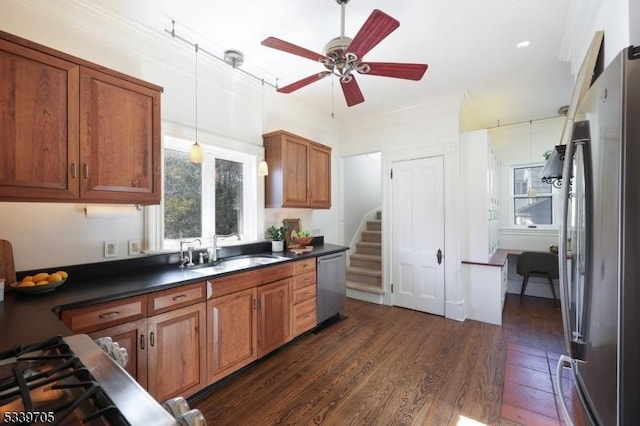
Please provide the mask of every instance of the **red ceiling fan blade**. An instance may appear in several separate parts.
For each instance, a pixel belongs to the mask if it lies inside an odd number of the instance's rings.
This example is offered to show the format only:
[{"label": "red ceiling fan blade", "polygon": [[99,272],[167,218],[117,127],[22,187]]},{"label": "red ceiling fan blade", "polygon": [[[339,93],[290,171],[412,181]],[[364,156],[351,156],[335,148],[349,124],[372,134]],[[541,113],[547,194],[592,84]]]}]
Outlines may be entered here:
[{"label": "red ceiling fan blade", "polygon": [[397,28],[401,24],[394,18],[377,9],[375,9],[353,39],[346,51],[355,54],[357,58],[361,58],[381,41]]},{"label": "red ceiling fan blade", "polygon": [[274,37],[269,37],[262,41],[261,44],[268,47],[276,49],[299,56],[304,57],[316,61],[321,61],[327,59],[324,55],[315,52]]},{"label": "red ceiling fan blade", "polygon": [[288,85],[277,89],[277,92],[284,93],[290,93],[308,85],[325,77],[332,73],[328,71],[322,71],[324,72],[317,73]]},{"label": "red ceiling fan blade", "polygon": [[357,71],[362,74],[367,75],[373,75],[398,78],[412,80],[420,80],[423,76],[428,68],[428,64],[401,63],[379,62],[367,62],[360,65],[368,65],[369,69],[367,72],[361,71]]},{"label": "red ceiling fan blade", "polygon": [[364,102],[364,98],[360,89],[360,88],[352,74],[351,78],[348,82],[340,81],[347,105],[350,107],[358,104]]}]

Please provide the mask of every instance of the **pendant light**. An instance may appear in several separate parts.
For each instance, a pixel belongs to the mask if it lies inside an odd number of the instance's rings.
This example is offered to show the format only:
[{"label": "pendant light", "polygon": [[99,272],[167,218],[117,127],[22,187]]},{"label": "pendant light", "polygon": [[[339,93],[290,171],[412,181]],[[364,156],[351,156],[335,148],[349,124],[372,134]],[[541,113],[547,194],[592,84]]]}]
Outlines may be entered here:
[{"label": "pendant light", "polygon": [[261,176],[267,176],[268,174],[268,165],[267,163],[264,159],[260,161],[258,165],[258,175]]},{"label": "pendant light", "polygon": [[[258,164],[258,176],[264,177],[268,175],[268,165],[264,157]],[[261,123],[263,134],[265,128],[264,124],[265,120],[264,107],[264,79],[262,80],[261,105]]]},{"label": "pendant light", "polygon": [[[534,198],[537,194],[532,182],[533,178],[530,172],[529,181],[529,186],[528,190],[527,195],[530,198]],[[529,123],[529,161],[533,160],[532,159],[532,121],[530,118]]]},{"label": "pendant light", "polygon": [[189,161],[193,163],[202,163],[203,158],[202,149],[198,142],[198,71],[198,44],[195,44],[195,54],[196,52],[195,61],[195,123],[195,141],[190,150],[189,155]]}]

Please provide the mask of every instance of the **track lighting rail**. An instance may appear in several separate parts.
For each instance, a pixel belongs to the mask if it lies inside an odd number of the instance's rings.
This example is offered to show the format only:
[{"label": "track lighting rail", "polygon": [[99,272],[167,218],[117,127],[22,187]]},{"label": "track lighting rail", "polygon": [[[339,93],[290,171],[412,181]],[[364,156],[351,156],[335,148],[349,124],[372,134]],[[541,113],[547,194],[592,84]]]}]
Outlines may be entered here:
[{"label": "track lighting rail", "polygon": [[231,67],[249,77],[259,82],[264,86],[265,85],[269,86],[277,90],[278,88],[277,83],[273,84],[260,77],[231,64],[223,58],[205,49],[200,45],[189,40],[177,34],[175,30],[175,22],[173,19],[171,22],[172,24],[171,29],[163,29],[168,34],[174,39],[176,39],[188,45],[193,48],[197,47],[198,51],[214,59],[231,66]]}]

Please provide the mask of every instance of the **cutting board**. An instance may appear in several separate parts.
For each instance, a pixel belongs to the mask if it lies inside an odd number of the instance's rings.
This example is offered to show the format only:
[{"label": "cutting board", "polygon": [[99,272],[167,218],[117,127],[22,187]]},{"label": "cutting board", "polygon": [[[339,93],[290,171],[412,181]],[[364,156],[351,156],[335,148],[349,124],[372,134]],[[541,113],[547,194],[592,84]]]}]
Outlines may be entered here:
[{"label": "cutting board", "polygon": [[8,285],[17,281],[16,276],[14,260],[13,255],[12,245],[9,241],[0,239],[0,278],[5,278],[5,290]]}]

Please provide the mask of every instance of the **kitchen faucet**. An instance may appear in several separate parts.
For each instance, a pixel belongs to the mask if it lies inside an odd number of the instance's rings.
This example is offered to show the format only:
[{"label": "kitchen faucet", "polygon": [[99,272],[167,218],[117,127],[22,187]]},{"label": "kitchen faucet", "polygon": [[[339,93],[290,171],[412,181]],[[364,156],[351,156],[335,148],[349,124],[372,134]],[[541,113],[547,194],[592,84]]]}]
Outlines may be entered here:
[{"label": "kitchen faucet", "polygon": [[241,237],[239,233],[233,233],[225,235],[217,235],[214,233],[212,237],[212,252],[209,256],[209,261],[212,262],[216,262],[217,260],[217,238],[225,238],[234,236],[237,237],[237,241],[241,240]]},{"label": "kitchen faucet", "polygon": [[186,267],[194,266],[193,259],[193,252],[194,246],[188,246],[187,250],[189,255],[185,256],[183,246],[183,244],[191,244],[197,242],[202,245],[201,239],[197,238],[196,239],[189,241],[180,240],[180,268],[183,269],[186,263]]}]

